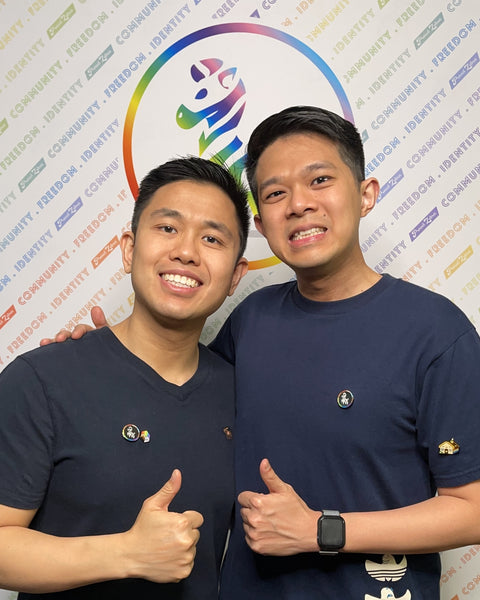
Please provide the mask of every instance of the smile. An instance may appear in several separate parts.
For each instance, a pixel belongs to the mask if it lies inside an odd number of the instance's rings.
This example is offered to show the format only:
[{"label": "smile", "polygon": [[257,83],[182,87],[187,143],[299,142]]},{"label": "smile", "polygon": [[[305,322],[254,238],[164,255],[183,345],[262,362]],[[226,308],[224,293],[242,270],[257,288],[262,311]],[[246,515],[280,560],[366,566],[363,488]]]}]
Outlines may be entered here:
[{"label": "smile", "polygon": [[200,286],[199,282],[193,279],[183,275],[175,274],[170,274],[166,273],[161,275],[162,279],[179,287],[190,288],[195,288]]},{"label": "smile", "polygon": [[315,227],[310,229],[295,233],[291,236],[291,240],[294,241],[300,240],[309,237],[319,234],[325,233],[326,232],[326,228],[320,227]]}]

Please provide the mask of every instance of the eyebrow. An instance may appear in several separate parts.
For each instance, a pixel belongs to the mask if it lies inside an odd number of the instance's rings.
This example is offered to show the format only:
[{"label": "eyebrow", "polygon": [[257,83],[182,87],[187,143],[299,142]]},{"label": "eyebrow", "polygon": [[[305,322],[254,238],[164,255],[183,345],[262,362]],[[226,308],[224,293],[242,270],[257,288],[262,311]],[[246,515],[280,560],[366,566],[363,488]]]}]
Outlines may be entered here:
[{"label": "eyebrow", "polygon": [[182,214],[178,211],[173,209],[165,208],[161,208],[155,210],[150,213],[150,217],[165,216],[178,218],[182,218]]},{"label": "eyebrow", "polygon": [[224,224],[219,222],[209,220],[205,221],[205,225],[222,233],[227,237],[232,240],[234,239],[234,236],[228,227]]},{"label": "eyebrow", "polygon": [[[185,218],[182,213],[174,209],[166,208],[162,208],[154,210],[150,213],[150,217],[153,218],[160,216],[163,217],[168,217],[175,218],[180,220],[184,220]],[[211,220],[204,220],[204,226],[218,231],[223,234],[230,239],[233,240],[234,236],[228,227],[223,223]]]},{"label": "eyebrow", "polygon": [[[315,171],[319,169],[331,168],[335,168],[334,164],[328,161],[320,161],[309,164],[302,168],[301,173],[308,174]],[[263,191],[268,186],[282,183],[282,178],[278,176],[273,176],[260,184],[259,189],[258,187],[259,192]]]}]

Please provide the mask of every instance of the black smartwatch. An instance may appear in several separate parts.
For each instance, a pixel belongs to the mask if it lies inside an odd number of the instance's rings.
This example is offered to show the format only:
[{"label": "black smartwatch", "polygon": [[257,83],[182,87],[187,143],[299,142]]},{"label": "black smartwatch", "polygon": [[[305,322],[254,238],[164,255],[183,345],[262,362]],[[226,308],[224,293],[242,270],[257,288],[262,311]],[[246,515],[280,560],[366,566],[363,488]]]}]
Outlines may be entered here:
[{"label": "black smartwatch", "polygon": [[340,516],[340,512],[335,510],[322,510],[322,516],[318,519],[317,526],[317,540],[320,554],[332,556],[337,555],[339,551],[345,546],[345,520]]}]

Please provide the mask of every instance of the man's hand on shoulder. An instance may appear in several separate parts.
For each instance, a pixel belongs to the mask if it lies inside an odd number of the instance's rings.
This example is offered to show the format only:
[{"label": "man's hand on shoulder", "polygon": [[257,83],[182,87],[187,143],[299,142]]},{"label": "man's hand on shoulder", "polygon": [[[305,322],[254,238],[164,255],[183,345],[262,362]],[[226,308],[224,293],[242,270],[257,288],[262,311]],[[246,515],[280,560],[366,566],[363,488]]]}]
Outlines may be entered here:
[{"label": "man's hand on shoulder", "polygon": [[44,338],[40,340],[40,346],[45,346],[51,343],[64,342],[69,338],[76,339],[80,339],[86,333],[96,328],[97,329],[101,328],[107,325],[106,317],[103,311],[99,306],[94,306],[91,311],[91,317],[94,327],[87,324],[79,324],[71,331],[62,328],[53,338]]}]

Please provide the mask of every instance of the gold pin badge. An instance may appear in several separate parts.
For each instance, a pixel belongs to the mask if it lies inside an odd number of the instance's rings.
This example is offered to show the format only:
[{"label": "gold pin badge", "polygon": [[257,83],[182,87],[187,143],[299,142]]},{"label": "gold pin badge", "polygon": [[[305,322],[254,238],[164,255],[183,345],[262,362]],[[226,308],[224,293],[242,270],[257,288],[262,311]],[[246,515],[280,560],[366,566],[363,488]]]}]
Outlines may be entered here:
[{"label": "gold pin badge", "polygon": [[460,448],[459,444],[455,442],[454,438],[452,437],[449,441],[445,441],[438,445],[440,455],[451,455],[455,454],[459,452]]}]

